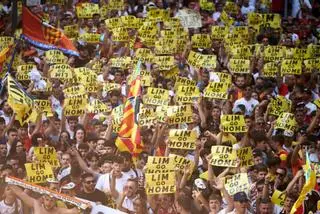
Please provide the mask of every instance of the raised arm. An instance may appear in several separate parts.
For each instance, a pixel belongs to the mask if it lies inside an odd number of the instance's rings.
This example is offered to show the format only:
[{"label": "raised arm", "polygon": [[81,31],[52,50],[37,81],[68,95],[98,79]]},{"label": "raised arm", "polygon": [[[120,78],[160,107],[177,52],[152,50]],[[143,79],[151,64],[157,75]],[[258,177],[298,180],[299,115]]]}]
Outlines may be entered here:
[{"label": "raised arm", "polygon": [[34,206],[34,202],[35,204],[36,199],[33,198],[24,192],[21,188],[14,185],[9,185],[9,187],[15,195],[21,199],[24,203],[26,205],[31,208],[35,207]]},{"label": "raised arm", "polygon": [[211,185],[215,188],[219,190],[222,194],[227,203],[227,208],[226,212],[231,212],[233,210],[234,206],[234,202],[232,198],[229,194],[225,188],[224,183],[222,178],[216,178],[215,181],[215,185]]}]

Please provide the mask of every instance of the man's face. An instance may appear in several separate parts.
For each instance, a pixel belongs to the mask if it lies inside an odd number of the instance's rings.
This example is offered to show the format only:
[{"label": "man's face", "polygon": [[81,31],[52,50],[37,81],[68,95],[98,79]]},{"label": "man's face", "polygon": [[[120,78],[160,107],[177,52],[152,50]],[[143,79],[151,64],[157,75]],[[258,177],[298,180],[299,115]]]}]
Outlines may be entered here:
[{"label": "man's face", "polygon": [[114,163],[113,163],[112,167],[114,172],[115,172],[116,175],[120,175],[122,170],[122,165],[124,164]]},{"label": "man's face", "polygon": [[246,210],[248,206],[248,202],[246,201],[240,201],[242,202],[238,201],[236,201],[234,202],[235,210],[239,213],[245,213]]},{"label": "man's face", "polygon": [[270,207],[271,208],[269,204],[263,203],[262,202],[259,206],[259,213],[262,214],[267,214],[271,213]]},{"label": "man's face", "polygon": [[112,169],[112,163],[110,163],[106,162],[108,163],[103,163],[100,168],[100,169],[102,173],[103,174],[110,173]]},{"label": "man's face", "polygon": [[19,136],[22,137],[26,137],[28,133],[27,128],[23,127],[20,127],[18,131],[19,132]]},{"label": "man's face", "polygon": [[131,197],[135,195],[137,191],[137,187],[136,183],[132,181],[128,181],[125,187],[126,189],[127,187],[127,192],[128,190],[127,195],[129,197]]},{"label": "man's face", "polygon": [[17,170],[19,167],[19,161],[14,159],[13,159],[11,160],[10,160],[9,164],[12,166],[14,170]]},{"label": "man's face", "polygon": [[245,83],[245,78],[243,77],[237,77],[236,79],[236,83],[240,88],[244,87]]},{"label": "man's face", "polygon": [[18,133],[14,131],[10,132],[8,136],[8,140],[9,142],[13,142],[17,140],[18,138]]},{"label": "man's face", "polygon": [[276,170],[276,179],[279,179],[279,181],[283,182],[283,181],[285,177],[286,173],[283,169],[279,168]]},{"label": "man's face", "polygon": [[8,102],[5,102],[4,107],[3,105],[3,109],[2,109],[5,114],[9,115],[12,113],[12,109],[9,105]]},{"label": "man's face", "polygon": [[69,120],[68,122],[70,130],[74,130],[75,126],[76,126],[77,122],[76,120]]},{"label": "man's face", "polygon": [[121,72],[115,72],[114,79],[115,82],[117,83],[121,83],[122,81],[122,76]]},{"label": "man's face", "polygon": [[210,211],[215,211],[217,214],[218,212],[219,211],[221,207],[221,203],[217,200],[209,200],[209,205]]},{"label": "man's face", "polygon": [[265,171],[260,171],[259,173],[258,171],[257,180],[265,179],[265,178],[267,174],[267,172]]},{"label": "man's face", "polygon": [[43,198],[43,203],[46,210],[50,210],[54,208],[56,204],[56,199],[47,195],[44,195]]},{"label": "man's face", "polygon": [[84,189],[89,192],[93,192],[95,188],[95,183],[96,183],[94,178],[92,177],[86,177],[84,180],[83,185]]},{"label": "man's face", "polygon": [[258,156],[254,158],[254,163],[255,165],[259,164],[263,162],[263,160],[261,156]]},{"label": "man's face", "polygon": [[113,152],[113,148],[109,146],[105,147],[105,149],[107,154],[112,154]]},{"label": "man's face", "polygon": [[99,150],[104,149],[105,146],[104,145],[105,141],[103,140],[98,140],[97,143],[97,145],[96,149]]},{"label": "man's face", "polygon": [[87,155],[88,151],[89,150],[81,148],[80,147],[79,152],[82,157],[85,157]]},{"label": "man's face", "polygon": [[284,204],[284,208],[288,210],[291,210],[292,207],[295,202],[295,200],[291,198],[287,197],[285,200]]}]

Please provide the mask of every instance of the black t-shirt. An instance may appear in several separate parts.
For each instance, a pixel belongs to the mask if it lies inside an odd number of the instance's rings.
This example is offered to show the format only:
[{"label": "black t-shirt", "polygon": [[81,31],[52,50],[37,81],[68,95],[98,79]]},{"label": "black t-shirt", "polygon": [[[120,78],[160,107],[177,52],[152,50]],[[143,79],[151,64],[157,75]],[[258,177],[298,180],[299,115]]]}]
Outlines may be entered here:
[{"label": "black t-shirt", "polygon": [[79,192],[76,196],[80,198],[81,198],[94,202],[99,202],[103,204],[104,205],[108,204],[107,203],[107,199],[106,195],[102,191],[95,189],[95,191],[91,193],[86,193],[83,191]]}]

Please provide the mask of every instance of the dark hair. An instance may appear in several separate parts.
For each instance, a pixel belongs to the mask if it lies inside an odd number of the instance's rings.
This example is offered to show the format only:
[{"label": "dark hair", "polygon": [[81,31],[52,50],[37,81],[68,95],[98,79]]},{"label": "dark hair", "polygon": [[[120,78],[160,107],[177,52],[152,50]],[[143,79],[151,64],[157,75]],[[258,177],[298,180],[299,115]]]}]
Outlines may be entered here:
[{"label": "dark hair", "polygon": [[115,156],[113,159],[113,163],[123,164],[124,162],[124,158],[118,155],[119,156]]},{"label": "dark hair", "polygon": [[88,149],[90,148],[88,144],[84,143],[80,143],[78,147],[78,151],[80,149],[90,150]]},{"label": "dark hair", "polygon": [[33,146],[35,147],[38,146],[38,141],[37,140],[38,138],[42,138],[44,141],[44,136],[39,132],[34,134],[33,134],[31,139],[32,145]]},{"label": "dark hair", "polygon": [[79,124],[77,125],[76,125],[74,133],[74,136],[76,136],[77,131],[82,130],[84,133],[84,142],[86,137],[86,132],[84,127],[80,124]]},{"label": "dark hair", "polygon": [[86,156],[86,159],[91,161],[93,157],[96,157],[99,161],[99,155],[97,153],[93,152],[89,152]]},{"label": "dark hair", "polygon": [[268,172],[268,170],[267,166],[262,163],[258,164],[255,166],[255,168],[257,171],[258,172],[263,172],[261,171],[265,172]]},{"label": "dark hair", "polygon": [[5,124],[6,123],[4,118],[2,117],[0,117],[0,124]]},{"label": "dark hair", "polygon": [[12,132],[18,132],[16,128],[10,128],[9,130],[8,128],[7,135],[8,135]]},{"label": "dark hair", "polygon": [[120,154],[119,155],[124,158],[124,160],[128,161],[132,161],[132,156],[129,152],[125,151],[124,152],[120,152]]},{"label": "dark hair", "polygon": [[85,173],[81,175],[81,179],[83,180],[89,177],[93,177],[94,179],[94,175],[91,173]]}]

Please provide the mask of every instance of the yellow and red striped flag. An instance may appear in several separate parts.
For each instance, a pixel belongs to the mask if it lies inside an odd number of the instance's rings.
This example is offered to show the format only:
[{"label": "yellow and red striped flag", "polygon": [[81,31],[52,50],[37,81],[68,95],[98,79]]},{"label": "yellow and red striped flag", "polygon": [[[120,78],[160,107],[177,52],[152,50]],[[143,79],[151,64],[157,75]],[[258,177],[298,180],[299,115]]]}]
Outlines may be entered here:
[{"label": "yellow and red striped flag", "polygon": [[116,141],[116,145],[120,151],[126,151],[130,152],[133,156],[137,156],[142,150],[143,146],[141,139],[140,131],[140,127],[138,125],[137,116],[139,112],[140,106],[141,85],[140,70],[140,66],[141,62],[139,61],[137,65],[136,69],[132,75],[134,79],[132,80],[127,98],[125,102],[123,117],[121,124],[120,130],[118,133],[118,137]]}]

